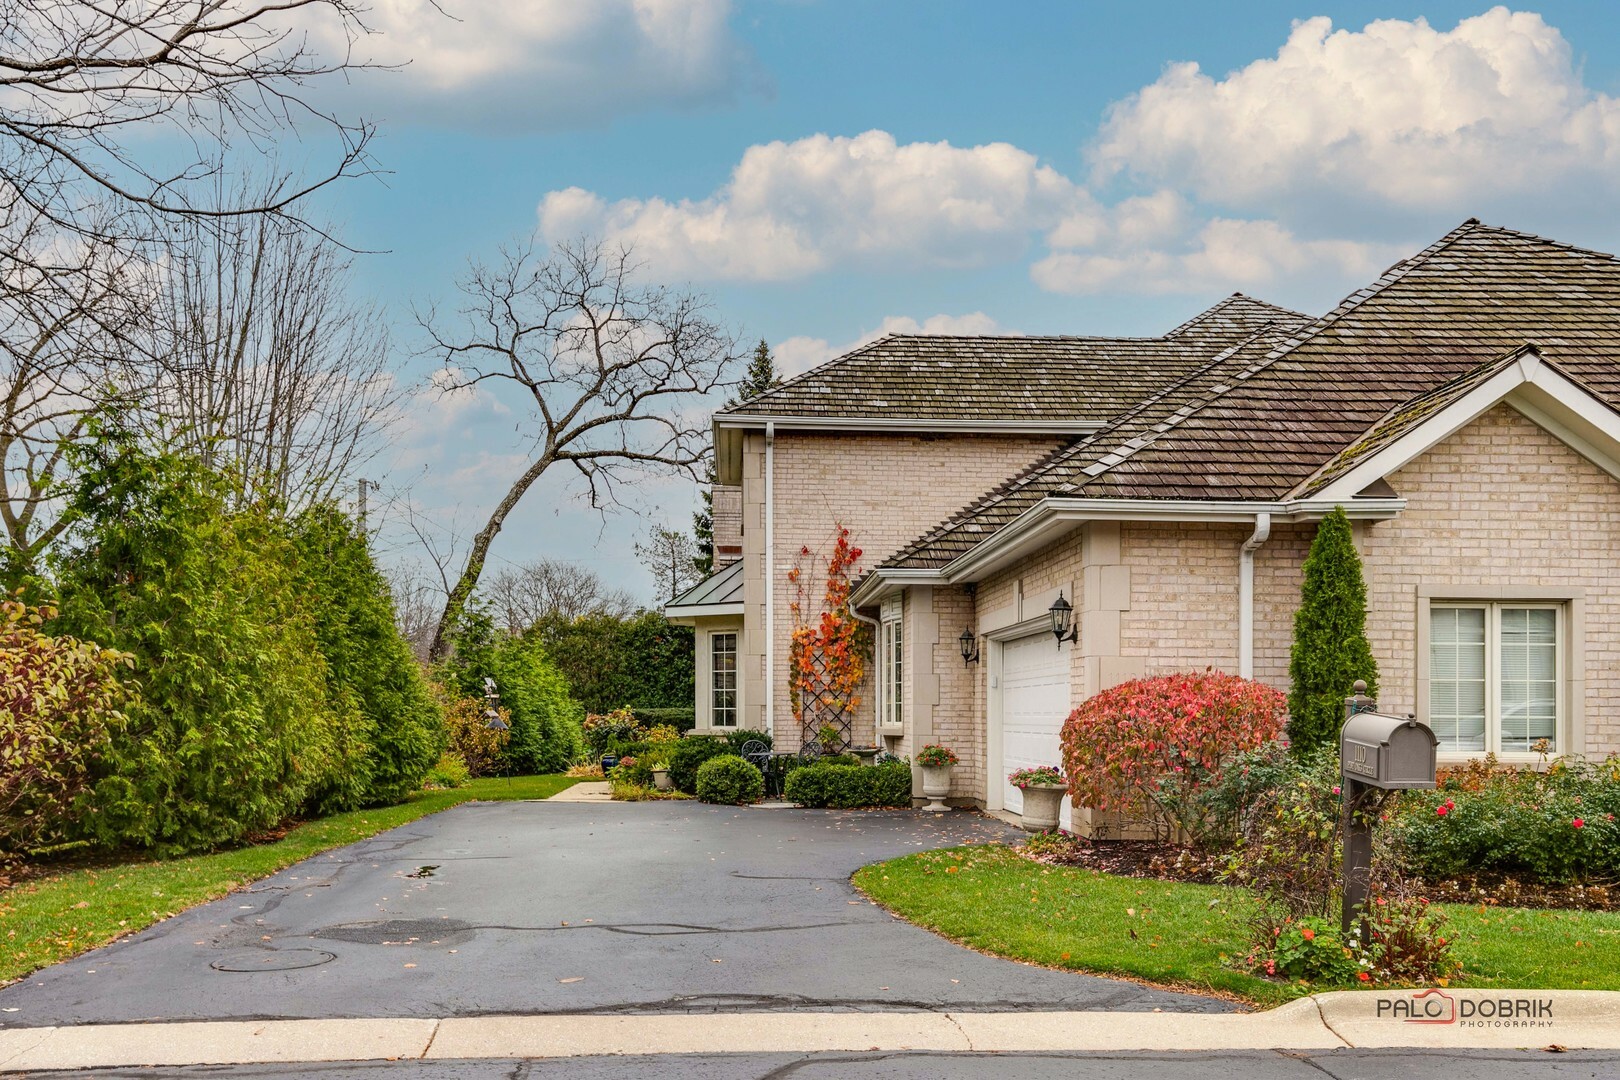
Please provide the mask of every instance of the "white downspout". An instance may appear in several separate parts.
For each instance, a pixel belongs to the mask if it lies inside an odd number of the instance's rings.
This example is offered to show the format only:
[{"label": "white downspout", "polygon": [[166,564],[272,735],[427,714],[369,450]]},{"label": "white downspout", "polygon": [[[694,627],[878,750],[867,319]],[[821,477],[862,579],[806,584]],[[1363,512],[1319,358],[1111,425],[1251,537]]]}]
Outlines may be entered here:
[{"label": "white downspout", "polygon": [[1244,678],[1253,678],[1254,660],[1254,552],[1269,539],[1271,524],[1271,515],[1267,513],[1256,514],[1254,534],[1243,543],[1240,552],[1239,598],[1239,675]]},{"label": "white downspout", "polygon": [[766,422],[765,429],[764,495],[765,510],[764,533],[765,631],[765,728],[774,741],[776,734],[774,723],[775,679],[774,595],[776,585],[774,555],[774,422]]}]

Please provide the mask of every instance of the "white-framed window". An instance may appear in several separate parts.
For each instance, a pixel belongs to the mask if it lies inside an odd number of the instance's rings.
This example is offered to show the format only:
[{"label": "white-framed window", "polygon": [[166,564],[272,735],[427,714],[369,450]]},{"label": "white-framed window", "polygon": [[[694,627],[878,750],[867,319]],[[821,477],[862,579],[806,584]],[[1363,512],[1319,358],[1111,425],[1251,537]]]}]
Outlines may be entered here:
[{"label": "white-framed window", "polygon": [[739,714],[738,687],[738,634],[734,632],[717,632],[709,634],[710,650],[710,727],[737,727]]},{"label": "white-framed window", "polygon": [[897,596],[883,604],[879,638],[880,673],[879,722],[884,728],[899,729],[904,725],[904,644],[903,611],[901,599]]},{"label": "white-framed window", "polygon": [[1560,744],[1565,719],[1566,611],[1564,605],[1521,601],[1479,602],[1431,601],[1429,613],[1429,723],[1439,741],[1441,754],[1495,754],[1506,757],[1564,753],[1568,749]]}]

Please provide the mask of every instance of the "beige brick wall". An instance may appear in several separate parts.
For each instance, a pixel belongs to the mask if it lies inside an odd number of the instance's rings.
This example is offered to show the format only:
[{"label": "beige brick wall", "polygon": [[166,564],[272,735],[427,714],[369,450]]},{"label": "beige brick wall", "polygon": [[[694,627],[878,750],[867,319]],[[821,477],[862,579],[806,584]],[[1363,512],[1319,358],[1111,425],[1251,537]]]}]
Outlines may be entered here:
[{"label": "beige brick wall", "polygon": [[1121,530],[1122,553],[1131,578],[1131,604],[1121,621],[1121,654],[1142,659],[1145,674],[1155,675],[1209,668],[1235,673],[1238,666],[1238,597],[1239,551],[1253,527],[1232,525],[1170,524],[1125,524]]},{"label": "beige brick wall", "polygon": [[715,569],[719,570],[736,561],[740,554],[730,552],[730,548],[740,548],[743,530],[742,505],[742,491],[739,486],[717,485],[712,488],[712,515],[713,541],[715,549]]},{"label": "beige brick wall", "polygon": [[[976,626],[975,602],[964,589],[938,586],[926,590],[937,627],[937,640],[932,643],[924,660],[931,668],[933,702],[926,718],[919,711],[913,715],[913,729],[919,739],[906,741],[898,752],[910,756],[925,743],[942,743],[957,751],[962,763],[952,772],[951,794],[952,798],[983,799],[985,780],[985,744],[983,662],[969,664],[962,661],[959,636],[964,628]],[[930,730],[919,730],[925,718]],[[925,592],[914,588],[912,594]]]},{"label": "beige brick wall", "polygon": [[1315,523],[1285,524],[1274,525],[1268,542],[1255,553],[1255,678],[1285,692],[1290,686],[1289,670],[1294,615],[1297,609],[1303,576],[1303,563],[1316,532]]},{"label": "beige brick wall", "polygon": [[1409,504],[1396,520],[1371,525],[1361,545],[1369,586],[1369,634],[1380,669],[1382,706],[1400,712],[1417,710],[1415,654],[1420,585],[1463,599],[1493,588],[1578,586],[1584,592],[1584,656],[1570,658],[1585,670],[1584,717],[1586,752],[1620,751],[1620,573],[1620,483],[1511,408],[1501,404],[1388,478]]},{"label": "beige brick wall", "polygon": [[[775,671],[768,682],[775,699],[778,747],[789,750],[799,744],[787,691],[787,659],[791,628],[789,609],[793,590],[785,577],[802,547],[824,557],[830,551],[836,522],[850,528],[852,542],[864,552],[857,571],[865,571],[1059,444],[1054,440],[1023,437],[969,436],[914,436],[780,431],[775,440],[775,556],[769,579],[776,595]],[[746,707],[752,726],[763,726],[765,680],[764,601],[767,577],[764,558],[763,435],[750,432],[744,441],[743,524],[747,624],[745,668],[759,673]],[[868,677],[856,730],[870,737],[874,718],[873,681]],[[806,587],[811,601],[818,601],[825,579],[823,575]]]}]

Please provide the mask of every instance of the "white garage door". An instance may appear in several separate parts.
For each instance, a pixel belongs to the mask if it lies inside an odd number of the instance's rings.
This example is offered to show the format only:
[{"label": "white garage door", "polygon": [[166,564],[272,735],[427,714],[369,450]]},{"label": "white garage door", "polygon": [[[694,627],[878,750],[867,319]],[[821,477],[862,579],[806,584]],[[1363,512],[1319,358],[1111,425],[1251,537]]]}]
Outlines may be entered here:
[{"label": "white garage door", "polygon": [[[1060,647],[1049,632],[1006,642],[1003,647],[1001,671],[1001,701],[1003,806],[1013,814],[1022,811],[1022,792],[1006,783],[1006,776],[1018,768],[1052,765],[1061,767],[1060,730],[1070,711],[1070,649]],[[1071,811],[1065,799],[1061,821],[1063,828],[1071,828]]]}]

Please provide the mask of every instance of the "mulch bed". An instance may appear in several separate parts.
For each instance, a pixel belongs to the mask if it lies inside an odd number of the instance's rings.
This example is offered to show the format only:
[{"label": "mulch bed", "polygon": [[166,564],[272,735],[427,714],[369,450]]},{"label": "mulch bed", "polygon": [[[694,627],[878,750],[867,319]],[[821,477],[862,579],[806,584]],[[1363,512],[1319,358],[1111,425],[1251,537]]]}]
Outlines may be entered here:
[{"label": "mulch bed", "polygon": [[[1063,835],[1032,838],[1034,844],[1019,849],[1024,856],[1043,864],[1073,866],[1113,875],[1205,884],[1220,883],[1226,855],[1205,853],[1166,842],[1139,840],[1091,840]],[[1620,911],[1620,883],[1553,885],[1523,882],[1504,874],[1481,874],[1425,884],[1427,898],[1436,902],[1493,906],[1604,911]]]}]

